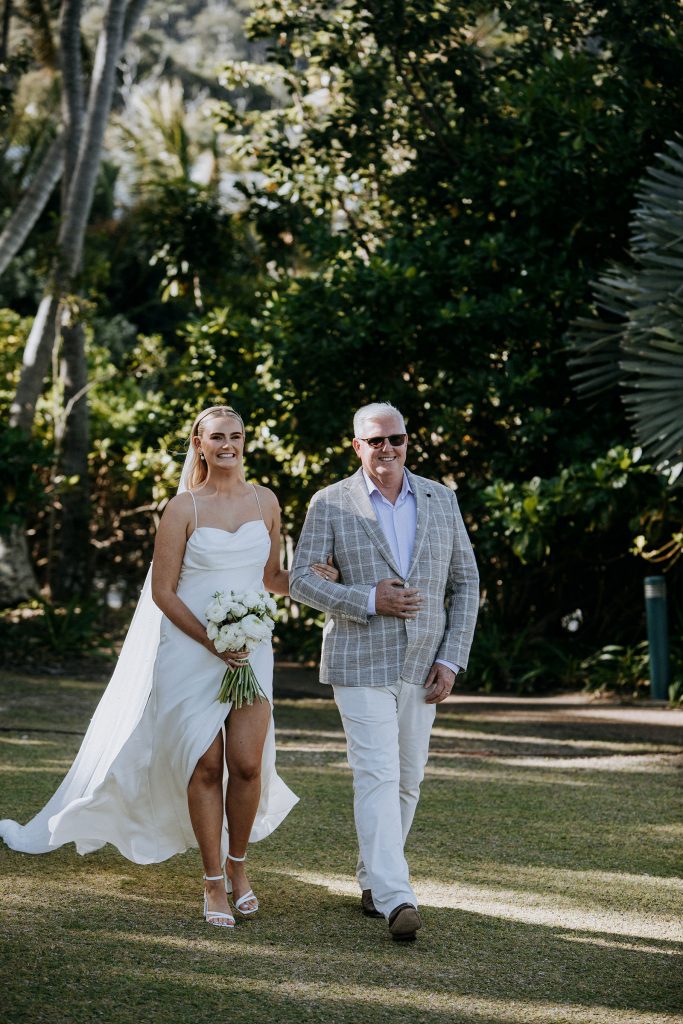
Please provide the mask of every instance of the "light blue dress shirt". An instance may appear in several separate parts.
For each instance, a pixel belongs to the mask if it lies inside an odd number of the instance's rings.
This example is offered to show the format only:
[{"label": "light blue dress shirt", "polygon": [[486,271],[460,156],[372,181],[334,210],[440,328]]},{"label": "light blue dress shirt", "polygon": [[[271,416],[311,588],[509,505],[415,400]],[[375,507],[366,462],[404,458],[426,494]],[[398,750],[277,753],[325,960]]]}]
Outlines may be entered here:
[{"label": "light blue dress shirt", "polygon": [[[378,522],[390,547],[401,575],[405,580],[410,567],[414,545],[417,519],[416,499],[404,470],[402,487],[394,505],[388,500],[363,469],[363,475]],[[373,587],[368,598],[368,615],[376,615],[376,587]],[[458,666],[438,658],[437,661],[457,673]]]}]

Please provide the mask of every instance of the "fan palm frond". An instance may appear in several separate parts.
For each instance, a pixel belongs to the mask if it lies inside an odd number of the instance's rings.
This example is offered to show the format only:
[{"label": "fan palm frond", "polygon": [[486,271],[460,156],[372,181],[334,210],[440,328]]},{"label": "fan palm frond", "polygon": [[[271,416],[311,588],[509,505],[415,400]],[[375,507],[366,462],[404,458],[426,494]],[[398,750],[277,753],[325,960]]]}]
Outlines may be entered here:
[{"label": "fan palm frond", "polygon": [[618,386],[638,442],[659,468],[675,479],[683,468],[683,146],[677,141],[669,141],[667,151],[659,156],[657,164],[648,170],[637,193],[638,204],[632,217],[630,249],[633,266],[611,266],[593,285],[594,300],[593,315],[577,319],[569,336],[570,364],[576,391],[590,398]]}]

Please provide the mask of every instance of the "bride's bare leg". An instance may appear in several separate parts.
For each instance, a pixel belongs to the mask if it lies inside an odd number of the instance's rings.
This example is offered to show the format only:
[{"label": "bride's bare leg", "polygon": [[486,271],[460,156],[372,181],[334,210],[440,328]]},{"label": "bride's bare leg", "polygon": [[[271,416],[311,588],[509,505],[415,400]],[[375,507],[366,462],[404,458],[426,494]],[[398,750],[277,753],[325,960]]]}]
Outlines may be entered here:
[{"label": "bride's bare leg", "polygon": [[[262,753],[271,718],[271,708],[269,702],[255,703],[231,710],[226,723],[226,758],[229,774],[226,807],[231,855],[240,857],[245,854],[260,798]],[[244,864],[228,860],[226,866],[232,885],[234,897],[236,900],[250,889]],[[253,904],[249,901],[244,905],[243,910],[250,910]]]},{"label": "bride's bare leg", "polygon": [[221,877],[217,881],[205,881],[209,910],[228,912],[229,908],[222,875],[223,870],[220,851],[223,817],[223,738],[220,732],[197,764],[188,785],[188,802],[191,821],[200,851],[204,867],[204,875]]}]

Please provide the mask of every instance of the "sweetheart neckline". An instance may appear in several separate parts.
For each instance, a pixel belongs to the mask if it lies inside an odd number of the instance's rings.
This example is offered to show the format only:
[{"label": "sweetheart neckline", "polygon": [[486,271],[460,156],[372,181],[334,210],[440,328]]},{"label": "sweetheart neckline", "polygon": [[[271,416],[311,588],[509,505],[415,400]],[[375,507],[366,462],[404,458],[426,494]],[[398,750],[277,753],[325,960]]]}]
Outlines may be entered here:
[{"label": "sweetheart neckline", "polygon": [[262,518],[247,521],[239,526],[236,531],[231,531],[221,528],[208,526],[196,527],[190,536],[190,540],[199,530],[212,530],[215,532],[220,532],[231,536],[235,536],[246,526],[256,523],[262,524],[266,529],[264,520]]}]

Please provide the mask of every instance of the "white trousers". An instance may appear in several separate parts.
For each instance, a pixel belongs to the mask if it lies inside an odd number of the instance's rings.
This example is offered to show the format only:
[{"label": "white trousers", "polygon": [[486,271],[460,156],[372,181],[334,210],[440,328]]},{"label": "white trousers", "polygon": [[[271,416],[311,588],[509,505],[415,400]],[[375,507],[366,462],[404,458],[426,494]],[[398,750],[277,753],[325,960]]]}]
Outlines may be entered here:
[{"label": "white trousers", "polygon": [[420,793],[436,706],[425,702],[428,691],[424,687],[399,680],[396,684],[384,687],[333,686],[334,694],[346,735],[348,761],[353,773],[354,811],[359,847],[357,877],[361,889],[371,889],[376,908],[387,917],[395,907],[403,903],[418,904],[409,880],[409,869],[404,854],[404,844],[411,827]]}]

